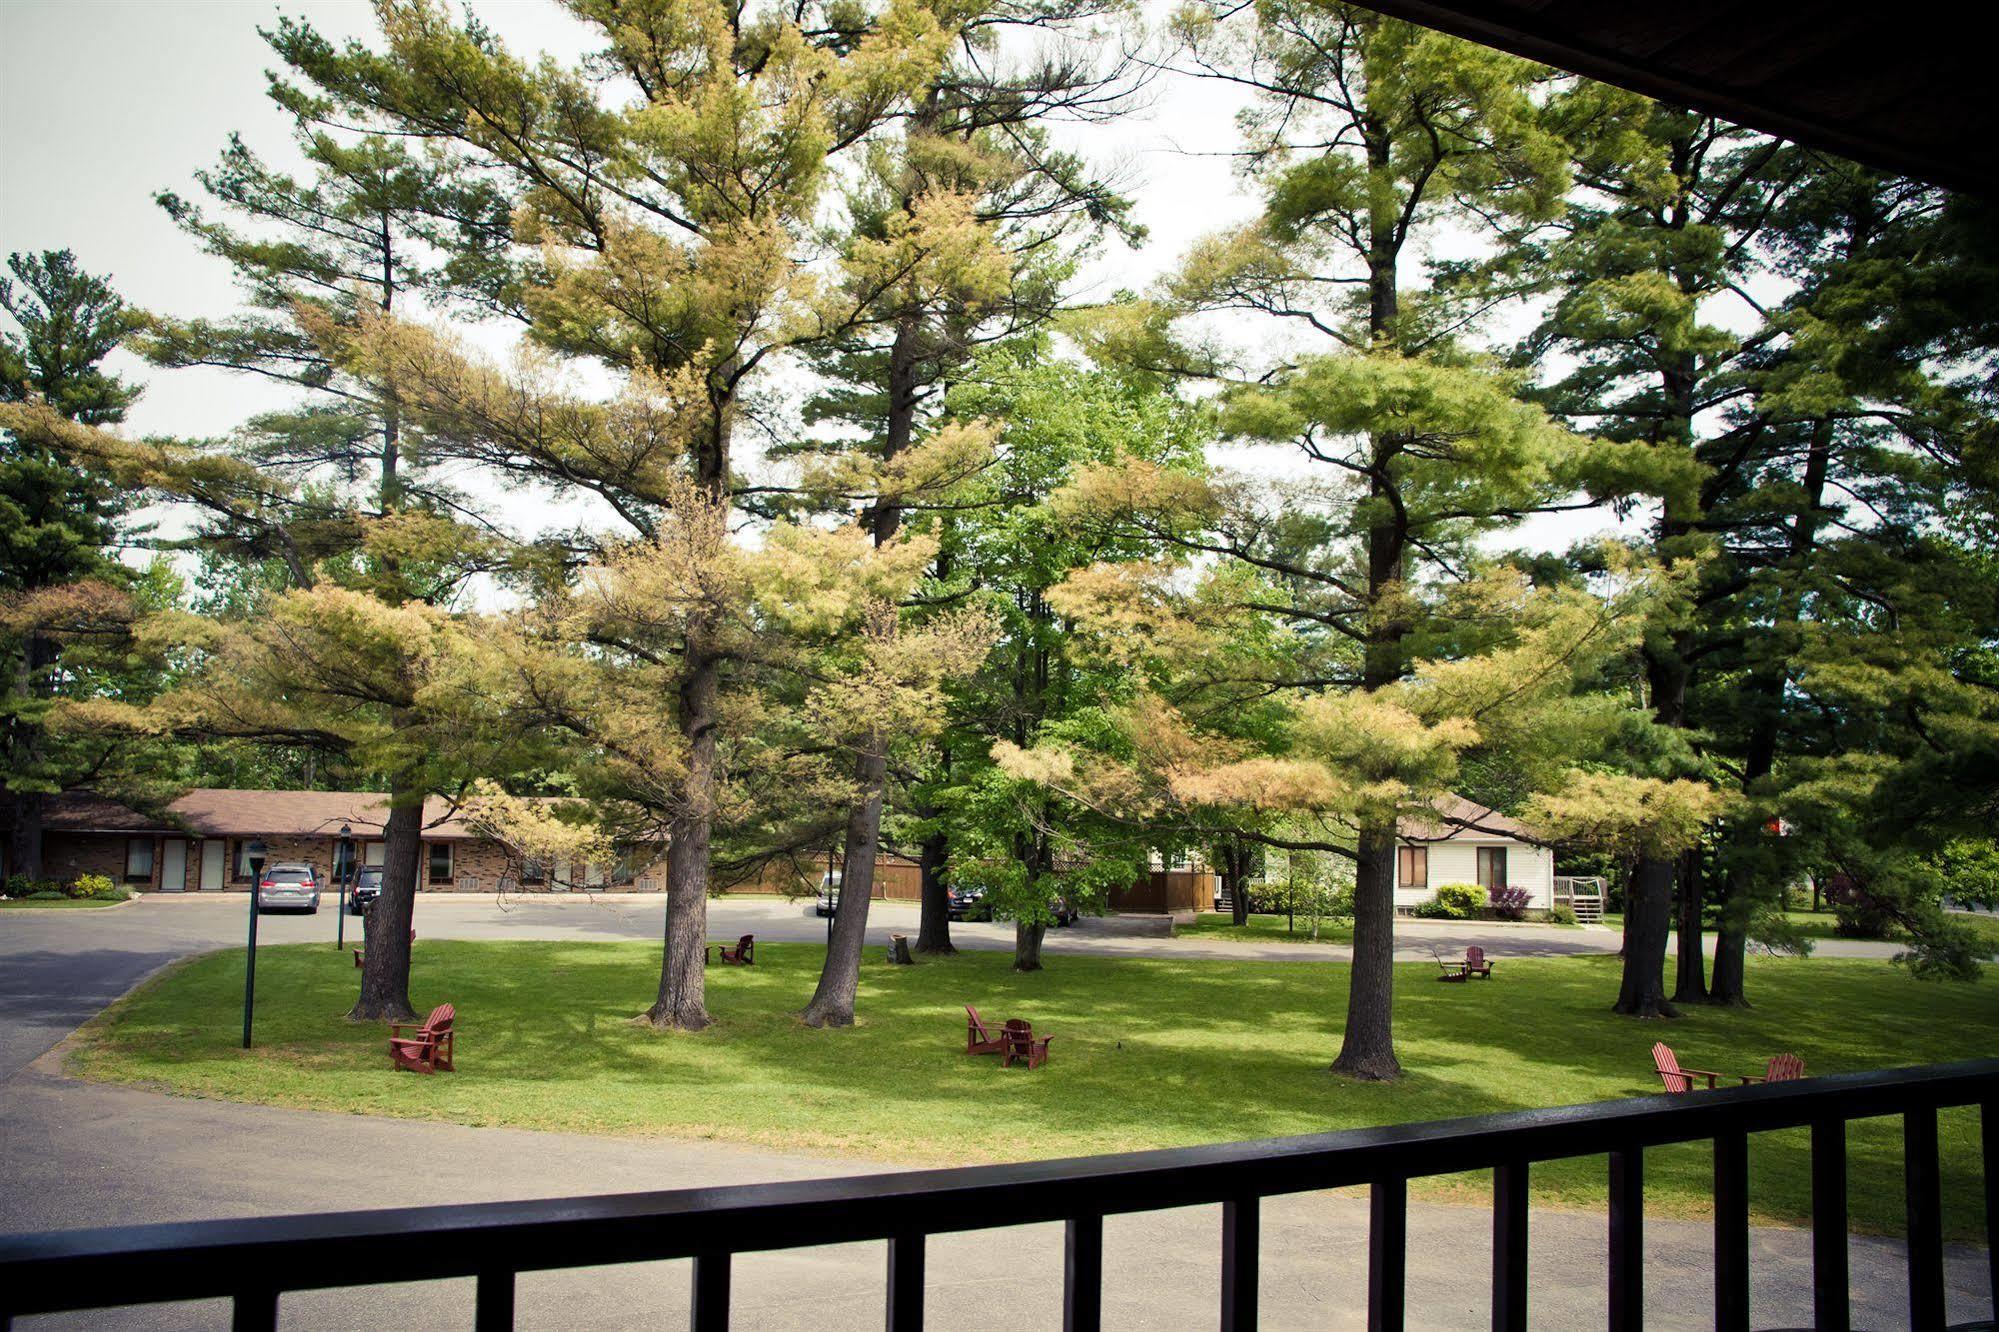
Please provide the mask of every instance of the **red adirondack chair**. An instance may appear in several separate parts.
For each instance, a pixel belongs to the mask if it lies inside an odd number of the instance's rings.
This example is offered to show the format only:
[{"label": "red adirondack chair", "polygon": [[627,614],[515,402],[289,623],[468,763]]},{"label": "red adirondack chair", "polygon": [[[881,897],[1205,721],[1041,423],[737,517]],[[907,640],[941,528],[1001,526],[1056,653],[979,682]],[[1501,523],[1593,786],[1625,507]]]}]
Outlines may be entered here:
[{"label": "red adirondack chair", "polygon": [[1439,979],[1452,982],[1463,982],[1476,975],[1483,979],[1490,979],[1493,964],[1487,960],[1481,946],[1471,945],[1467,949],[1465,958],[1451,960],[1437,959],[1442,971]]},{"label": "red adirondack chair", "polygon": [[[354,964],[357,969],[365,966],[365,948],[357,948],[352,950],[354,960]],[[412,947],[416,940],[416,930],[412,928],[409,935],[410,943]]]},{"label": "red adirondack chair", "polygon": [[1005,1040],[995,1037],[982,1020],[974,1007],[966,1004],[965,1009],[968,1015],[966,1050],[967,1055],[1003,1054],[1005,1050]]},{"label": "red adirondack chair", "polygon": [[1744,1083],[1763,1083],[1798,1080],[1804,1076],[1804,1061],[1794,1053],[1785,1052],[1770,1058],[1764,1075],[1743,1075]]},{"label": "red adirondack chair", "polygon": [[[431,1075],[440,1069],[453,1072],[453,1038],[454,1006],[447,1003],[436,1006],[422,1024],[392,1024],[389,1048],[393,1067]],[[401,1034],[407,1028],[415,1032],[410,1037]]]},{"label": "red adirondack chair", "polygon": [[1662,1041],[1654,1044],[1653,1051],[1656,1071],[1661,1078],[1666,1092],[1670,1094],[1682,1094],[1694,1090],[1693,1078],[1703,1078],[1707,1089],[1714,1089],[1718,1084],[1719,1073],[1697,1069],[1683,1069],[1679,1064],[1674,1051]]},{"label": "red adirondack chair", "polygon": [[722,963],[730,965],[752,965],[754,961],[753,951],[754,947],[754,935],[746,934],[739,939],[737,946],[733,950],[725,945],[717,945],[718,955]]},{"label": "red adirondack chair", "polygon": [[1002,1067],[1011,1067],[1015,1062],[1024,1061],[1030,1070],[1046,1062],[1048,1055],[1048,1046],[1053,1036],[1034,1037],[1031,1024],[1023,1020],[1014,1019],[1004,1022],[1002,1038],[1005,1047],[1002,1056]]}]

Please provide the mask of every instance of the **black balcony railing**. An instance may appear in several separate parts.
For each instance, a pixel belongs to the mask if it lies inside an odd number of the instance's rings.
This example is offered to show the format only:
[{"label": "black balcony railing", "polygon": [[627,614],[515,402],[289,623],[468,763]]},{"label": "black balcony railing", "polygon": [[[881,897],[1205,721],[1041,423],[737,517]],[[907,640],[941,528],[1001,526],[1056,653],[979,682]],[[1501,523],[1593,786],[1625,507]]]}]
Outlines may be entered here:
[{"label": "black balcony railing", "polygon": [[1251,1329],[1257,1321],[1259,1205],[1263,1197],[1353,1185],[1370,1185],[1369,1326],[1402,1326],[1409,1179],[1479,1169],[1493,1170],[1492,1326],[1524,1329],[1528,1314],[1528,1184],[1534,1162],[1607,1154],[1610,1219],[1605,1321],[1616,1329],[1642,1324],[1644,1149],[1701,1140],[1714,1143],[1714,1322],[1722,1330],[1749,1326],[1748,1135],[1807,1125],[1811,1129],[1815,1326],[1849,1327],[1846,1123],[1897,1114],[1904,1122],[1909,1323],[1919,1330],[1945,1325],[1937,1122],[1942,1107],[1981,1106],[1987,1243],[1999,1238],[1999,1061],[1825,1077],[1765,1086],[1261,1141],[1066,1160],[706,1189],[87,1230],[0,1238],[0,1329],[18,1315],[174,1300],[232,1298],[236,1329],[274,1328],[283,1291],[475,1276],[478,1329],[512,1327],[518,1272],[691,1257],[693,1328],[728,1326],[732,1254],[885,1239],[887,1323],[892,1330],[922,1327],[927,1235],[1062,1220],[1067,1226],[1063,1314],[1068,1330],[1100,1325],[1104,1215],[1222,1203],[1220,1326]]}]

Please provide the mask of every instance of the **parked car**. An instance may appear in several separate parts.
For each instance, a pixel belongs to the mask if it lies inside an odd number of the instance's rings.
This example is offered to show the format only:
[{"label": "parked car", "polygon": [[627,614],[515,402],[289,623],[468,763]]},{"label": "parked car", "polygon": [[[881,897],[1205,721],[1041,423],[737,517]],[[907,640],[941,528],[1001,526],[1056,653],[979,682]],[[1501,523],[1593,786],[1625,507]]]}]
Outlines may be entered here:
[{"label": "parked car", "polygon": [[316,913],[319,907],[320,889],[316,873],[310,865],[298,863],[267,865],[258,881],[256,891],[256,905],[259,912],[287,909]]},{"label": "parked car", "polygon": [[383,870],[378,866],[365,866],[357,869],[354,881],[348,889],[349,912],[357,916],[364,914],[365,910],[380,895]]},{"label": "parked car", "polygon": [[1075,923],[1080,914],[1066,898],[1058,896],[1050,900],[1050,909],[1054,916],[1055,924],[1059,927],[1067,927]]},{"label": "parked car", "polygon": [[841,874],[838,872],[823,874],[815,910],[819,917],[832,917],[837,909]]},{"label": "parked car", "polygon": [[950,886],[947,895],[947,918],[953,920],[990,920],[992,916],[992,907],[986,900],[986,889],[978,885]]}]

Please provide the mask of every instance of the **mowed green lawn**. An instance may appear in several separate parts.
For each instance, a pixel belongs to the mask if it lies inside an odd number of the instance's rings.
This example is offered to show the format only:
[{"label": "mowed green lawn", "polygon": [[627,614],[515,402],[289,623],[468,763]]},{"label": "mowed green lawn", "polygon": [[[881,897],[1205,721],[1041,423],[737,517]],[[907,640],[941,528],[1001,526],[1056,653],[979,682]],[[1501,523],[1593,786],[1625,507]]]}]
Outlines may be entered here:
[{"label": "mowed green lawn", "polygon": [[[1615,958],[1500,960],[1493,982],[1440,985],[1430,964],[1399,968],[1398,1037],[1407,1077],[1392,1085],[1357,1084],[1328,1073],[1343,1015],[1347,967],[1338,963],[1052,958],[1045,973],[1015,975],[1005,953],[976,953],[895,969],[870,948],[855,1029],[813,1031],[796,1022],[821,962],[818,946],[760,944],[755,968],[714,968],[707,995],[718,1025],[700,1034],[662,1034],[631,1022],[656,988],[658,946],[636,943],[424,942],[417,945],[413,995],[420,1009],[447,999],[458,1007],[458,1073],[422,1077],[390,1070],[381,1027],[346,1023],[357,977],[346,953],[315,944],[266,948],[260,955],[256,1050],[240,1051],[241,952],[212,954],[172,970],[88,1027],[71,1064],[82,1075],[205,1096],[447,1121],[622,1134],[677,1134],[923,1163],[1011,1160],[1283,1135],[1655,1093],[1648,1048],[1664,1036],[1690,1065],[1757,1072],[1771,1052],[1796,1049],[1818,1073],[1958,1060],[1999,1053],[1999,985],[1927,985],[1880,961],[1754,959],[1751,1011],[1698,1011],[1675,1023],[1640,1023],[1607,1013],[1617,976]],[[1892,1232],[1901,1226],[1900,1122],[1868,1121],[1852,1130],[1852,1206],[1858,1227]],[[1759,1135],[1752,1150],[1753,1206],[1761,1220],[1804,1222],[1810,1202],[1803,1133]],[[1948,1111],[1942,1127],[1947,1232],[1957,1238],[1980,1233],[1978,1135],[1971,1112]],[[994,1023],[1016,1016],[1055,1036],[1050,1064],[1031,1072],[963,1054],[964,1002]],[[1703,1145],[1648,1154],[1648,1206],[1664,1214],[1701,1215],[1709,1193],[1710,1155]],[[1536,1166],[1533,1185],[1541,1204],[1601,1206],[1605,1163],[1595,1158]],[[1483,1178],[1420,1183],[1418,1192],[1484,1198]]]},{"label": "mowed green lawn", "polygon": [[1317,937],[1313,939],[1310,919],[1306,917],[1289,918],[1281,914],[1250,914],[1244,926],[1236,927],[1229,913],[1200,912],[1190,923],[1175,925],[1174,936],[1238,940],[1250,942],[1279,942],[1347,944],[1353,939],[1350,920],[1321,919]]}]

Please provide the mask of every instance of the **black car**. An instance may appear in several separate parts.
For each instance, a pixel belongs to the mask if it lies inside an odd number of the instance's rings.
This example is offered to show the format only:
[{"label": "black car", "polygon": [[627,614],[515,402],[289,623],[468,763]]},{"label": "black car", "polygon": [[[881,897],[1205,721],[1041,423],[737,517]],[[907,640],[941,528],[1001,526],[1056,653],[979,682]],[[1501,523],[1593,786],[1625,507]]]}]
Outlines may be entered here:
[{"label": "black car", "polygon": [[947,897],[947,917],[952,920],[990,920],[992,916],[992,907],[986,900],[986,888],[975,885],[949,887]]},{"label": "black car", "polygon": [[383,869],[377,865],[358,868],[353,884],[349,887],[348,908],[350,913],[359,916],[380,895]]}]

